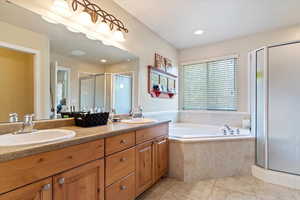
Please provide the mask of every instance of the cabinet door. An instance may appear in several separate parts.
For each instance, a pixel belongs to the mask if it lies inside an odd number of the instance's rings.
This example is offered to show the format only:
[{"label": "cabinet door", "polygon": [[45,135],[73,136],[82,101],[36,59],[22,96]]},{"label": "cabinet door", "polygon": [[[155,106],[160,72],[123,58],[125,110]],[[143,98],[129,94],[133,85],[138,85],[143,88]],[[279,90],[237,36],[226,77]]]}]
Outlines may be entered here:
[{"label": "cabinet door", "polygon": [[52,179],[50,178],[48,179],[46,179],[33,184],[28,185],[21,188],[5,194],[1,195],[0,196],[0,200],[52,200]]},{"label": "cabinet door", "polygon": [[58,175],[54,177],[54,200],[104,200],[104,160],[98,160],[89,163],[82,166],[65,172]]},{"label": "cabinet door", "polygon": [[153,142],[148,142],[137,146],[136,149],[136,197],[150,187],[153,183],[154,174],[153,165],[154,161],[153,156]]},{"label": "cabinet door", "polygon": [[169,151],[168,140],[166,137],[161,137],[163,138],[159,138],[156,142],[155,140],[154,146],[155,154],[154,153],[155,163],[154,169],[155,173],[155,181],[157,181],[168,172],[168,164],[169,158],[168,160],[169,155]]}]

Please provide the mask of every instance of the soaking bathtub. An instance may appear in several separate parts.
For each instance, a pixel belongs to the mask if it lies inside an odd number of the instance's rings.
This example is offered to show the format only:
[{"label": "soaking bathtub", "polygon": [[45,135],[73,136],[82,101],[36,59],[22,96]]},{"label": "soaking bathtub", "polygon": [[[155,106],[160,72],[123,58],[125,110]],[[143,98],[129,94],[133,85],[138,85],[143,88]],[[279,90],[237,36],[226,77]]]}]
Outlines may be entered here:
[{"label": "soaking bathtub", "polygon": [[236,132],[237,128],[231,127],[235,130],[234,134],[227,133],[225,136],[221,126],[202,125],[193,123],[175,123],[170,125],[169,132],[170,154],[170,168],[169,173],[171,177],[188,182],[198,181],[204,179],[225,177],[234,176],[251,176],[251,168],[255,161],[255,137],[251,136],[249,130],[245,129],[239,129],[238,133]]},{"label": "soaking bathtub", "polygon": [[253,137],[250,133],[250,129],[245,129],[233,127],[230,127],[234,130],[233,134],[229,133],[230,132],[224,133],[224,130],[223,132],[224,127],[208,125],[204,125],[192,123],[172,123],[174,124],[170,124],[169,131],[169,133],[170,139],[191,141],[191,140],[195,141],[196,140],[204,140],[235,139],[239,139],[244,138]]}]

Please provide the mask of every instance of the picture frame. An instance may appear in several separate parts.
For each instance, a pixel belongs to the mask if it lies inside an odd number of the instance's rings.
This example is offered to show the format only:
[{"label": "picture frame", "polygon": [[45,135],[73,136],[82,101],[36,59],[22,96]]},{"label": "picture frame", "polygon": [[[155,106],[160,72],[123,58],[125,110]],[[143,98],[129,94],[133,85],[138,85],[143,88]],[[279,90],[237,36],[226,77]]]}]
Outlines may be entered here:
[{"label": "picture frame", "polygon": [[175,93],[176,91],[176,80],[174,79],[168,78],[168,92],[170,92]]},{"label": "picture frame", "polygon": [[157,87],[159,84],[159,74],[157,73],[151,72],[151,84],[150,85],[152,90],[156,85]]},{"label": "picture frame", "polygon": [[160,75],[160,85],[163,92],[168,92],[168,78],[166,76]]}]

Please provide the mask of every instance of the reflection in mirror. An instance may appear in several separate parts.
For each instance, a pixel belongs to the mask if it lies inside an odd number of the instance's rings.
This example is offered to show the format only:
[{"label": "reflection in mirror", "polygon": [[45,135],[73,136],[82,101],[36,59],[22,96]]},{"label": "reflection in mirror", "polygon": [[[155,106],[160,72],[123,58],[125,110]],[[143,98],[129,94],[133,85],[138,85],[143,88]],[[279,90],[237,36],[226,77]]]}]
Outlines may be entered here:
[{"label": "reflection in mirror", "polygon": [[0,102],[0,121],[9,121],[9,115],[13,113],[18,113],[18,118],[22,118],[26,114],[30,113],[34,113],[34,99],[33,97],[34,93],[33,72],[34,68],[33,63],[33,55],[31,54],[18,51],[7,48],[0,48],[0,95],[1,93]]},{"label": "reflection in mirror", "polygon": [[0,90],[1,94],[0,101],[0,122],[14,121],[17,116],[9,114],[18,113],[19,120],[22,121],[25,114],[35,113],[36,120],[54,118],[71,117],[70,113],[91,111],[95,112],[108,111],[116,109],[117,114],[128,114],[137,103],[137,94],[134,88],[136,88],[139,62],[137,57],[126,51],[110,46],[105,45],[100,41],[88,39],[84,34],[71,32],[64,26],[60,24],[51,24],[42,19],[41,16],[10,3],[0,1],[0,26],[1,30],[0,47]]},{"label": "reflection in mirror", "polygon": [[126,73],[114,74],[113,77],[113,107],[115,108],[116,112],[116,113],[123,114],[128,114],[132,110],[133,98],[133,78],[133,74],[129,72],[130,73]]}]

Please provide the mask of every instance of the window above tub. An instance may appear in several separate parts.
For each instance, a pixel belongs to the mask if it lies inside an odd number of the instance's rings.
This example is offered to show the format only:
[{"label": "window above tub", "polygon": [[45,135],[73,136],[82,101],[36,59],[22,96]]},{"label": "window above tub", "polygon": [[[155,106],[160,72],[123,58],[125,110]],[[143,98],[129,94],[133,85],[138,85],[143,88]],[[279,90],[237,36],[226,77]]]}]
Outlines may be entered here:
[{"label": "window above tub", "polygon": [[229,57],[231,58],[218,59],[202,62],[195,64],[187,64],[183,65],[182,74],[182,108],[185,110],[213,110],[236,111],[238,102],[237,101],[237,95],[238,95],[236,79],[237,65],[237,57]]}]

